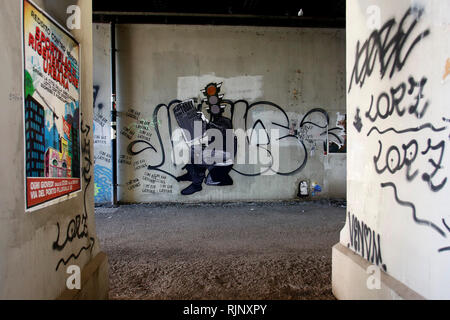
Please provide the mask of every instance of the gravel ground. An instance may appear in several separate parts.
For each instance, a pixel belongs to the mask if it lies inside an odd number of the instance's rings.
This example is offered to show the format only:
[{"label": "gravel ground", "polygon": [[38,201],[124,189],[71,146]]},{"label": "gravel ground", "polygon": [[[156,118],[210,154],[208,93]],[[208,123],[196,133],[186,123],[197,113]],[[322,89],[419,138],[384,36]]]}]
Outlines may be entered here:
[{"label": "gravel ground", "polygon": [[334,299],[331,290],[331,247],[339,240],[339,232],[345,223],[345,207],[342,203],[318,202],[306,203],[293,202],[289,203],[260,203],[201,205],[128,205],[117,208],[96,207],[97,234],[103,251],[108,254],[110,266],[110,299],[119,299]]}]

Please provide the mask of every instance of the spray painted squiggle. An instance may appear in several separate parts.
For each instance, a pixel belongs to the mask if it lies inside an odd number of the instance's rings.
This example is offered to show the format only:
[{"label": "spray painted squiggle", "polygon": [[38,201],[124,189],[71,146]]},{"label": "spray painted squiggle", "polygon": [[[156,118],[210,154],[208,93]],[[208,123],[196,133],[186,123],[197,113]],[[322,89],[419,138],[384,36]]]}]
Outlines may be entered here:
[{"label": "spray painted squiggle", "polygon": [[418,132],[420,131],[428,128],[435,132],[439,132],[443,131],[447,129],[447,127],[444,127],[436,128],[430,123],[426,123],[428,124],[425,124],[415,128],[411,128],[402,130],[398,130],[394,128],[389,128],[385,130],[381,131],[380,131],[378,127],[375,126],[371,128],[367,135],[368,136],[370,136],[373,131],[377,131],[378,133],[382,135],[388,132],[394,132],[398,134],[402,134],[412,132]]},{"label": "spray painted squiggle", "polygon": [[66,259],[61,258],[58,263],[56,267],[56,271],[58,270],[61,263],[65,265],[72,259],[78,259],[78,258],[84,250],[85,251],[91,250],[92,251],[95,241],[95,239],[91,237],[89,240],[90,240],[90,242],[88,246],[84,246],[79,250],[78,254],[72,254]]},{"label": "spray painted squiggle", "polygon": [[416,223],[420,225],[424,225],[432,228],[437,232],[443,237],[446,238],[446,235],[444,231],[432,222],[427,220],[420,219],[417,217],[415,205],[413,203],[405,201],[400,200],[398,196],[397,188],[395,184],[391,182],[387,182],[389,183],[382,183],[381,186],[383,188],[392,187],[394,191],[394,194],[396,202],[402,206],[410,207],[412,210],[412,215],[413,219]]}]

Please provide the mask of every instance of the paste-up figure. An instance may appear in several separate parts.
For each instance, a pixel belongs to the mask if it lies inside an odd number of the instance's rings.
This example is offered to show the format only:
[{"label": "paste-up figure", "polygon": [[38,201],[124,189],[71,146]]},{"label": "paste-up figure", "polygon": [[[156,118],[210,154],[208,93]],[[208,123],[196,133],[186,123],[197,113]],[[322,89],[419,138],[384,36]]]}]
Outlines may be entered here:
[{"label": "paste-up figure", "polygon": [[[220,186],[232,185],[233,181],[229,174],[233,166],[234,157],[237,148],[236,143],[236,138],[232,135],[227,136],[227,130],[232,129],[232,120],[223,116],[225,106],[221,105],[223,95],[219,95],[221,84],[211,83],[206,86],[203,92],[206,97],[205,101],[208,106],[208,111],[211,115],[211,119],[207,120],[202,113],[196,110],[191,99],[181,103],[174,108],[175,116],[180,127],[186,130],[190,133],[191,140],[185,139],[191,148],[190,163],[185,166],[187,173],[177,178],[177,181],[191,181],[192,183],[186,188],[181,191],[181,195],[190,195],[202,190],[202,185],[204,181],[207,185]],[[196,120],[202,129],[199,136],[194,135],[194,127]],[[223,143],[216,143],[219,147],[211,147],[216,138],[221,136]],[[227,139],[233,139],[231,150],[227,150]],[[211,129],[216,129],[214,133],[220,133],[220,135],[212,134]],[[208,175],[205,174],[208,169]]]}]

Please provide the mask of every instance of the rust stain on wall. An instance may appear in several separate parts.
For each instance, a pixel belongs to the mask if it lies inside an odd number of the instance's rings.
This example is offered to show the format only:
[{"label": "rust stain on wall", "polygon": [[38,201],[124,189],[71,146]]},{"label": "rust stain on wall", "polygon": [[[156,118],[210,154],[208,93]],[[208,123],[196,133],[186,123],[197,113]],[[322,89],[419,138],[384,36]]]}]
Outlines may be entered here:
[{"label": "rust stain on wall", "polygon": [[446,63],[444,75],[443,74],[443,79],[444,81],[447,77],[448,76],[450,75],[450,58],[448,58]]}]

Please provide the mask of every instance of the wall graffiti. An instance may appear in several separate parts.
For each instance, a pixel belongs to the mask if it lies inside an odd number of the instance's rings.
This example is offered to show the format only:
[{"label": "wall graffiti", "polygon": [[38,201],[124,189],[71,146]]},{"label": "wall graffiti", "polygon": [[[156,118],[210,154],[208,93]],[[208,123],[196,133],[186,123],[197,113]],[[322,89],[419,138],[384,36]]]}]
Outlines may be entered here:
[{"label": "wall graffiti", "polygon": [[[378,141],[380,146],[378,155],[374,156],[374,164],[375,170],[379,175],[387,171],[392,174],[395,174],[403,169],[403,167],[406,167],[405,178],[406,176],[407,181],[413,181],[419,173],[419,169],[417,169],[411,174],[411,168],[415,161],[418,155],[426,155],[432,151],[439,151],[439,160],[435,160],[435,158],[428,158],[428,162],[432,164],[433,170],[432,172],[424,172],[421,177],[424,182],[428,185],[430,189],[434,192],[440,191],[444,187],[447,182],[447,176],[440,181],[433,181],[433,179],[440,170],[442,170],[442,163],[445,146],[445,140],[432,147],[431,143],[431,138],[427,140],[428,145],[426,149],[419,153],[419,144],[414,138],[406,144],[402,144],[401,148],[403,151],[403,156],[398,147],[394,145],[390,146],[386,153],[384,158],[381,156],[383,148],[382,142]],[[381,157],[384,167],[380,168],[378,163]]]},{"label": "wall graffiti", "polygon": [[99,108],[97,109],[102,110],[103,108],[103,103],[99,102],[97,105],[97,100],[98,94],[100,90],[100,86],[99,85],[95,85],[93,86],[94,92],[93,90],[94,94],[93,99],[94,108]]},{"label": "wall graffiti", "polygon": [[[337,116],[336,124],[336,128],[332,128],[330,132],[328,132],[329,136],[330,134],[334,135],[335,139],[330,139],[329,142],[329,152],[332,153],[346,153],[347,149],[347,136],[346,131],[347,133],[346,125],[347,127],[347,121],[346,114],[342,114],[338,113]],[[338,130],[338,135],[335,135],[334,131]]]},{"label": "wall graffiti", "polygon": [[173,193],[173,185],[169,181],[168,177],[165,175],[156,173],[152,173],[148,170],[141,179],[144,181],[144,186],[142,190],[143,193],[153,194],[162,193],[169,193],[169,194]]},{"label": "wall graffiti", "polygon": [[98,165],[94,165],[94,173],[95,187],[94,198],[96,203],[105,203],[110,201],[112,190],[112,170],[108,167]]},{"label": "wall graffiti", "polygon": [[[297,149],[296,164],[290,161],[291,167],[284,166],[281,158],[281,166],[276,171],[269,167],[264,171],[251,172],[240,167],[232,166],[231,170],[240,175],[248,177],[255,177],[263,175],[270,171],[277,175],[286,176],[293,175],[303,170],[307,163],[309,155],[314,155],[314,151],[321,149],[327,155],[327,143],[330,147],[330,152],[345,152],[346,137],[346,115],[338,115],[337,127],[330,127],[330,116],[324,109],[314,108],[298,118],[290,118],[283,108],[271,101],[261,101],[250,103],[245,100],[234,101],[223,99],[223,95],[219,95],[218,91],[212,95],[216,98],[213,105],[207,103],[209,95],[205,93],[206,99],[197,105],[198,112],[208,115],[210,122],[214,124],[215,115],[211,111],[214,106],[218,106],[217,113],[221,115],[227,113],[226,117],[221,116],[220,121],[230,121],[230,127],[234,129],[240,128],[249,133],[246,138],[246,145],[253,144],[259,149],[266,153],[269,158],[273,157],[270,148],[272,141],[270,135],[270,129],[279,129],[280,135],[275,141],[279,143],[285,141],[294,145]],[[130,140],[127,149],[127,155],[121,155],[119,160],[126,164],[134,164],[129,158],[147,152],[151,152],[159,157],[159,162],[147,159],[147,170],[158,172],[178,181],[185,181],[190,178],[186,175],[179,177],[163,168],[167,159],[173,159],[174,147],[172,133],[175,127],[174,108],[183,101],[174,100],[167,104],[158,104],[153,111],[153,117],[149,125],[140,128],[136,125],[124,127],[121,132]],[[161,132],[161,117],[164,117],[169,136],[170,144],[164,142]],[[149,121],[141,119],[140,115],[131,110],[126,115],[133,120],[135,124]],[[256,117],[254,116],[266,112],[275,113],[276,121],[268,117]],[[136,128],[143,130],[142,135],[148,135],[148,139],[136,136]],[[202,92],[208,92],[208,87],[220,88],[221,84],[211,83]],[[233,184],[230,180],[223,184],[224,185]],[[261,135],[257,132],[261,130],[266,133]],[[152,128],[154,133],[147,134]],[[173,162],[174,169],[178,166]],[[148,194],[150,189],[146,188]]]},{"label": "wall graffiti", "polygon": [[[450,236],[450,231],[443,212],[437,220],[436,214],[418,210],[418,200],[408,198],[408,191],[418,187],[429,197],[442,193],[448,183],[444,163],[447,140],[443,135],[448,128],[442,116],[437,119],[436,114],[445,108],[433,104],[429,78],[425,75],[407,74],[402,81],[389,85],[387,90],[367,94],[367,102],[366,106],[360,104],[363,99],[357,98],[352,129],[357,142],[376,147],[365,150],[374,151],[370,168],[381,180],[380,191],[390,195],[396,204],[411,210],[410,219],[418,226],[428,229],[445,242]],[[398,24],[395,18],[388,20],[380,30],[373,31],[363,44],[358,40],[356,44],[355,58],[348,90],[350,95],[353,84],[361,90],[376,68],[380,69],[380,78],[373,81],[381,81],[389,72],[389,80],[396,74],[398,78],[402,77],[407,64],[408,57],[427,44],[431,31],[421,23],[425,12],[425,8],[409,7]],[[377,265],[381,263],[381,237],[368,227],[354,215],[348,213],[350,238],[350,246],[368,260]],[[436,247],[437,253],[450,252],[450,246]],[[372,248],[366,246],[372,242]]]},{"label": "wall graffiti", "polygon": [[82,153],[84,161],[82,172],[83,181],[85,183],[83,195],[83,213],[76,216],[68,222],[65,233],[61,236],[61,228],[59,223],[57,223],[57,236],[52,246],[52,249],[60,252],[64,250],[69,243],[72,243],[76,240],[80,240],[87,239],[87,244],[82,246],[77,253],[72,253],[66,258],[61,258],[58,262],[55,268],[57,272],[61,264],[66,265],[73,259],[77,260],[83,251],[88,251],[92,252],[95,243],[95,239],[89,235],[87,220],[88,220],[88,213],[87,194],[90,189],[89,188],[92,183],[92,176],[91,171],[93,164],[91,153],[91,141],[89,138],[89,134],[91,129],[89,125],[85,125],[81,119],[82,147]]},{"label": "wall graffiti", "polygon": [[[427,77],[422,77],[420,81],[417,81],[413,76],[409,76],[408,82],[405,81],[393,88],[392,86],[389,93],[385,92],[380,93],[377,99],[375,108],[373,108],[374,104],[374,98],[372,94],[371,99],[370,109],[368,110],[365,115],[371,122],[375,122],[378,118],[382,119],[386,119],[394,114],[395,111],[398,116],[403,116],[407,110],[409,114],[415,115],[419,120],[423,117],[429,105],[429,100],[422,102],[425,96],[424,91],[427,81]],[[407,105],[408,97],[413,97],[407,109]],[[403,101],[403,108],[401,105]]]},{"label": "wall graffiti", "polygon": [[94,104],[93,108],[94,118],[94,138],[93,142],[94,148],[94,199],[95,203],[106,203],[111,202],[112,196],[112,165],[111,160],[112,156],[110,151],[111,147],[110,132],[110,118],[107,112],[106,108],[104,108],[105,103],[100,99],[101,87],[100,85],[94,85]]},{"label": "wall graffiti", "polygon": [[132,191],[136,189],[141,186],[140,180],[137,178],[133,178],[135,179],[132,179],[127,182],[126,181],[126,186],[129,191]]},{"label": "wall graffiti", "polygon": [[366,78],[371,77],[376,65],[380,67],[380,79],[383,79],[389,70],[389,78],[392,78],[395,73],[401,71],[406,63],[411,53],[418,44],[430,34],[430,30],[426,29],[421,31],[417,31],[417,27],[425,10],[419,8],[411,7],[405,13],[398,23],[395,18],[389,20],[378,30],[374,30],[368,39],[362,43],[359,40],[356,45],[355,60],[348,91],[350,92],[353,84],[363,87]]},{"label": "wall graffiti", "polygon": [[360,117],[360,108],[357,108],[355,118],[353,124],[354,126],[357,130],[360,133],[363,127],[361,115]]},{"label": "wall graffiti", "polygon": [[[380,187],[385,188],[391,187],[392,188],[394,192],[394,196],[397,203],[402,206],[406,206],[411,208],[412,212],[412,217],[415,222],[420,225],[424,225],[434,229],[437,233],[438,232],[441,236],[446,237],[445,233],[442,229],[432,222],[418,217],[417,214],[415,206],[412,202],[404,201],[400,199],[399,200],[397,188],[395,184],[391,182],[387,182],[389,183],[382,183]],[[443,221],[445,225],[445,220],[443,220]]]},{"label": "wall graffiti", "polygon": [[358,220],[356,216],[348,212],[348,218],[349,230],[350,242],[347,247],[351,247],[363,257],[372,263],[383,268],[384,272],[388,270],[385,264],[383,264],[381,251],[380,236],[376,231],[370,228],[367,224],[362,221]]}]

